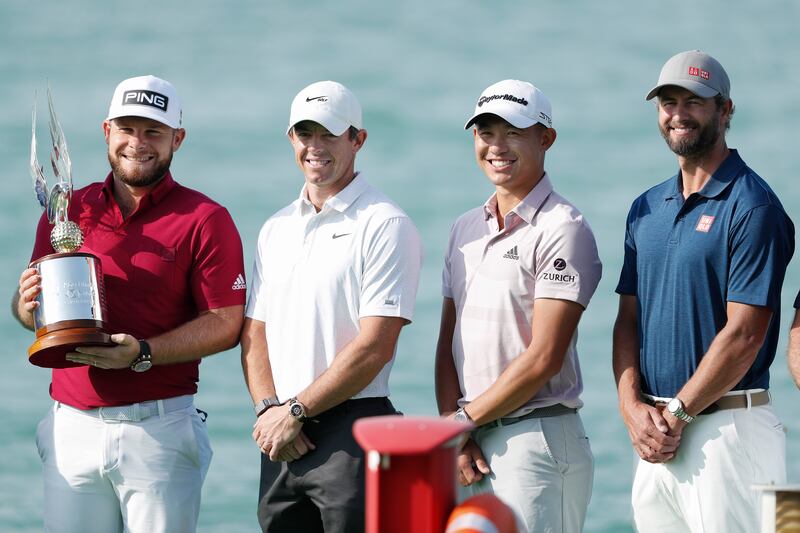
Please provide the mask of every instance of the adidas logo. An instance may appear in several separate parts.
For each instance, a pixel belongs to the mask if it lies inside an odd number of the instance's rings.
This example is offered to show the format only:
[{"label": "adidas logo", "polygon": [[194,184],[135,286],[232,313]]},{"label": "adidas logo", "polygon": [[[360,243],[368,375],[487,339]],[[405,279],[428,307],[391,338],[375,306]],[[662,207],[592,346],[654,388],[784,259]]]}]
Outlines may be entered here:
[{"label": "adidas logo", "polygon": [[239,274],[236,279],[232,286],[233,291],[234,290],[242,290],[246,289],[246,283],[244,278],[242,274]]},{"label": "adidas logo", "polygon": [[515,260],[519,260],[518,249],[516,245],[515,246],[506,252],[502,257]]}]

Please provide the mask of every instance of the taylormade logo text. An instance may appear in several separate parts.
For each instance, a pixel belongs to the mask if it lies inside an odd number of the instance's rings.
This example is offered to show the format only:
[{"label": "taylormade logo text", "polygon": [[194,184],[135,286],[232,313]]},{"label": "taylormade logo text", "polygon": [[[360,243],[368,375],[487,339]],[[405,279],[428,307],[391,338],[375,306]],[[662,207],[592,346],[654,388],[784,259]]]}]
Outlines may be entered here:
[{"label": "taylormade logo text", "polygon": [[502,95],[481,96],[476,106],[480,107],[484,104],[492,101],[501,99],[518,103],[524,106],[528,106],[528,101],[521,97],[516,97],[507,93]]}]

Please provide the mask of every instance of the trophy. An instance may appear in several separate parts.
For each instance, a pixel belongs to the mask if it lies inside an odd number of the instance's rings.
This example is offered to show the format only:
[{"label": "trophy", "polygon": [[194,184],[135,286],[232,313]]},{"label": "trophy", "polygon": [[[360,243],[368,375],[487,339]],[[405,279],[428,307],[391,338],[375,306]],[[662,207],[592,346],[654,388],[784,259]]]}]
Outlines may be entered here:
[{"label": "trophy", "polygon": [[56,253],[41,257],[29,265],[41,275],[41,290],[36,299],[39,304],[34,313],[36,340],[28,349],[29,361],[34,365],[50,368],[67,368],[81,365],[65,359],[65,354],[80,346],[101,345],[113,345],[104,325],[105,309],[105,298],[102,269],[99,258],[89,253],[77,252],[83,243],[83,235],[78,225],[68,219],[68,209],[72,194],[71,163],[64,135],[55,113],[51,92],[48,87],[49,125],[52,148],[50,162],[57,181],[49,193],[43,167],[39,164],[36,148],[36,104],[33,110],[30,166],[34,189],[39,202],[47,214],[49,222],[55,225],[49,238]]}]

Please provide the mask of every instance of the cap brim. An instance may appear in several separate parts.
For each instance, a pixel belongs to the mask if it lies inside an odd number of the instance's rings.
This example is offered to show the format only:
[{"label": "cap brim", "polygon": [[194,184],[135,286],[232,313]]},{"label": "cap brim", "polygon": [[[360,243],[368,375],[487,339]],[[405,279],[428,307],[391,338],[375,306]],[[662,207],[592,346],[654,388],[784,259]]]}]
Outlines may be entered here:
[{"label": "cap brim", "polygon": [[106,119],[110,121],[117,118],[128,117],[137,117],[150,119],[165,125],[173,129],[181,129],[181,124],[172,124],[168,122],[162,114],[151,111],[143,106],[141,110],[128,109],[123,113],[110,114]]},{"label": "cap brim", "polygon": [[703,98],[709,98],[720,94],[717,90],[709,87],[701,83],[689,80],[685,80],[681,79],[664,82],[656,86],[647,93],[646,100],[648,101],[657,96],[662,88],[668,86],[674,86],[681,87]]},{"label": "cap brim", "polygon": [[530,127],[537,123],[539,121],[523,115],[507,113],[505,116],[498,113],[490,112],[481,112],[473,115],[467,122],[464,127],[465,130],[469,129],[481,116],[490,115],[496,116],[506,121],[516,128],[523,129]]},{"label": "cap brim", "polygon": [[336,136],[340,136],[346,132],[349,128],[350,124],[330,114],[308,114],[303,116],[291,117],[289,125],[286,132],[288,135],[292,128],[299,123],[305,121],[310,121],[315,122],[321,125],[331,133]]}]

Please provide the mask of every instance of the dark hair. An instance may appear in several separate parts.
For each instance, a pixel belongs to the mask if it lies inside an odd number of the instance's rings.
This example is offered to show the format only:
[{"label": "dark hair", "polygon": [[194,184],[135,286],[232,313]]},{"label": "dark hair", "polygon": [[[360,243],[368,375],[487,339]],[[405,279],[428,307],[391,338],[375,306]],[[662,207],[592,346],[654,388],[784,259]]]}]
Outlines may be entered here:
[{"label": "dark hair", "polygon": [[[731,99],[721,94],[717,94],[714,98],[717,110],[719,110]],[[725,124],[725,130],[730,130],[731,120],[735,112],[735,107],[736,106],[732,105],[730,113]]]},{"label": "dark hair", "polygon": [[[493,119],[490,117],[493,116],[495,120],[498,119],[504,121],[512,127],[515,127],[506,120],[501,116],[488,113],[477,116],[472,125],[479,129],[487,126],[488,122]],[[542,132],[548,129],[548,127],[540,122],[536,122],[531,126]],[[526,128],[518,128],[521,129],[528,129]]]},{"label": "dark hair", "polygon": [[[346,132],[348,135],[349,140],[353,141],[354,139],[355,141],[360,130],[354,126],[350,126]],[[297,124],[293,125],[290,131],[292,132],[296,132],[295,128],[296,128]],[[303,122],[307,122],[305,121],[300,121]],[[310,122],[312,121],[307,121]]]}]

